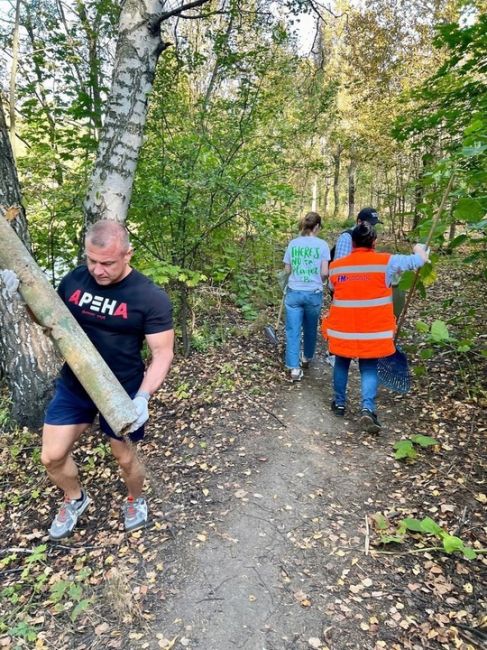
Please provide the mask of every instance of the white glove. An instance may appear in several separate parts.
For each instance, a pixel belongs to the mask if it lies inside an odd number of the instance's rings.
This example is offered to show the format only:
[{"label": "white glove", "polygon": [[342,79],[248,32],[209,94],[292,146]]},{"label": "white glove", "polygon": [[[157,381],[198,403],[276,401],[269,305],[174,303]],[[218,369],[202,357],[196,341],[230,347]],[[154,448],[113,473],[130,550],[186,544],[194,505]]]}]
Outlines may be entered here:
[{"label": "white glove", "polygon": [[137,394],[133,400],[134,405],[137,413],[137,418],[133,424],[129,427],[128,433],[132,433],[138,429],[147,421],[149,417],[148,404],[148,398],[141,394]]},{"label": "white glove", "polygon": [[424,256],[426,261],[428,261],[430,252],[430,248],[425,245],[426,244],[417,243],[414,247],[413,251],[419,254],[423,257]]},{"label": "white glove", "polygon": [[9,298],[13,298],[17,292],[20,282],[18,277],[14,271],[7,269],[0,271],[0,277],[3,282],[6,294]]}]

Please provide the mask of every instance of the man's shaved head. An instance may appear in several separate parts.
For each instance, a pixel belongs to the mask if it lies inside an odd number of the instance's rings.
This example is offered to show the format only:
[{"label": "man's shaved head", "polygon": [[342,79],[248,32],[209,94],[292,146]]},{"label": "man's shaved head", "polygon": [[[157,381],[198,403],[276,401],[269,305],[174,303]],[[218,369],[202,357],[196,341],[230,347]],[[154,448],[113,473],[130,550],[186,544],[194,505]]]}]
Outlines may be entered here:
[{"label": "man's shaved head", "polygon": [[95,246],[103,249],[113,243],[118,242],[124,252],[128,251],[130,248],[129,236],[125,226],[118,222],[111,220],[99,220],[89,227],[86,233],[86,241]]}]

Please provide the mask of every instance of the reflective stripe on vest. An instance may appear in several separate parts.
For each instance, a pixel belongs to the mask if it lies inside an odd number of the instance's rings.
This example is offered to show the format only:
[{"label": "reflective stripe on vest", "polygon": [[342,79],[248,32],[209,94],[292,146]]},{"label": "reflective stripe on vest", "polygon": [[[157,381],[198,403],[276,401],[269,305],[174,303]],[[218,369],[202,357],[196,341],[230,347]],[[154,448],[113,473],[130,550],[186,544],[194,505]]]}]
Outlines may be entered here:
[{"label": "reflective stripe on vest", "polygon": [[342,332],[335,330],[327,329],[327,333],[329,337],[333,337],[338,339],[351,340],[377,340],[392,339],[394,335],[394,331],[390,330],[379,332]]},{"label": "reflective stripe on vest", "polygon": [[349,273],[386,273],[387,265],[379,265],[369,264],[367,265],[347,266],[343,266],[335,268],[331,268],[329,274],[330,277]]},{"label": "reflective stripe on vest", "polygon": [[359,300],[339,300],[334,299],[332,304],[339,307],[351,308],[358,307],[372,307],[381,306],[389,304],[393,302],[392,296],[387,296],[382,298]]}]

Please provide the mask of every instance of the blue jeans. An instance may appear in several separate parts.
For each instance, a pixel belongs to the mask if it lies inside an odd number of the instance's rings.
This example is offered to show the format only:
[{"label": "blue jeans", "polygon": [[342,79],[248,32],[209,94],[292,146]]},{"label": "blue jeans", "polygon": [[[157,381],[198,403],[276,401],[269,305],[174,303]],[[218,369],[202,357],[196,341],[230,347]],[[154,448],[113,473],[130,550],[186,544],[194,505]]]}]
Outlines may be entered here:
[{"label": "blue jeans", "polygon": [[316,344],[318,322],[323,299],[322,291],[297,291],[288,289],[285,297],[286,317],[286,341],[285,364],[288,369],[299,368],[300,364],[301,331],[303,335],[303,355],[310,360],[314,355]]},{"label": "blue jeans", "polygon": [[[361,378],[362,407],[375,412],[375,402],[378,384],[377,365],[377,359],[358,359]],[[351,359],[336,355],[333,378],[334,394],[334,399],[336,404],[345,406],[346,400],[346,392],[348,379],[348,375]]]}]

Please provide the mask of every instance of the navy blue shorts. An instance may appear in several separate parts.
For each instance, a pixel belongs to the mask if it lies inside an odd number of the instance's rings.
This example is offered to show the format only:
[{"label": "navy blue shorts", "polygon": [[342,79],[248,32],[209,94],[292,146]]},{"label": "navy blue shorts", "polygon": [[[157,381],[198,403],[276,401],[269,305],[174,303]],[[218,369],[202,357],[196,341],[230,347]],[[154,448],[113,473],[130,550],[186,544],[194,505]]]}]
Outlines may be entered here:
[{"label": "navy blue shorts", "polygon": [[[98,413],[98,409],[87,393],[82,388],[82,392],[78,390],[68,387],[60,378],[56,384],[56,389],[53,397],[47,408],[44,420],[45,424],[54,425],[67,425],[87,423],[92,423]],[[119,440],[124,439],[116,435],[110,427],[104,418],[100,413],[99,418],[101,430],[109,437]],[[129,434],[129,438],[135,442],[143,439],[144,435],[144,425],[135,431]],[[133,398],[137,391],[129,392],[130,397]]]}]

